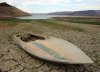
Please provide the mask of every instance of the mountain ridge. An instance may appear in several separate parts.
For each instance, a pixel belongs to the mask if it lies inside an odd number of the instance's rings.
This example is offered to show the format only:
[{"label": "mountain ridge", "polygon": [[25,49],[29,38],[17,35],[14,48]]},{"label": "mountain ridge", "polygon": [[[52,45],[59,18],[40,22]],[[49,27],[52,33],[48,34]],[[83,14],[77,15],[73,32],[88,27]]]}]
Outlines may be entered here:
[{"label": "mountain ridge", "polygon": [[15,17],[26,16],[30,15],[30,14],[19,9],[14,6],[12,6],[4,2],[2,3],[0,3],[0,18],[1,18],[5,17],[3,18],[10,17]]},{"label": "mountain ridge", "polygon": [[54,15],[65,15],[78,16],[100,16],[100,10],[85,10],[81,11],[68,11],[56,12],[49,13],[47,14]]}]

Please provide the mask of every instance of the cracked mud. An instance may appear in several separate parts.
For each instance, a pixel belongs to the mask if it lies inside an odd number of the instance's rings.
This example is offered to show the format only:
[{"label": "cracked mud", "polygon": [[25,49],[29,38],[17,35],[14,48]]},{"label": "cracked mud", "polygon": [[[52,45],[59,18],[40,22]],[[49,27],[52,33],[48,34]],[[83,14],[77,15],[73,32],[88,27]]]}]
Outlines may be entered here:
[{"label": "cracked mud", "polygon": [[[6,27],[0,28],[0,72],[100,72],[100,27],[97,25],[86,25],[80,24],[80,27],[84,28],[87,31],[83,32],[69,31],[64,31],[53,29],[48,28],[44,26],[39,27],[36,23],[35,25],[33,21],[33,25],[27,25],[26,23],[26,26],[24,25],[23,24],[10,27]],[[79,65],[75,65],[65,64],[67,65],[62,64],[58,64],[44,61],[31,56],[25,52],[18,46],[15,43],[12,39],[12,36],[16,34],[28,32],[30,32],[31,31],[35,33],[47,35],[58,37],[66,40],[71,42],[76,45],[84,51],[94,62],[94,64],[87,64]]]}]

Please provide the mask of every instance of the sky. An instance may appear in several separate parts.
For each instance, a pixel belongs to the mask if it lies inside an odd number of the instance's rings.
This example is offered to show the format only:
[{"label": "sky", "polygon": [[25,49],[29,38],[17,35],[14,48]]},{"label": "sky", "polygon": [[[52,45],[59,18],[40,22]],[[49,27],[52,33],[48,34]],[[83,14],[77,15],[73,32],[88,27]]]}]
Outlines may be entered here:
[{"label": "sky", "polygon": [[100,0],[0,0],[0,4],[2,2],[6,2],[11,5],[12,5],[26,12],[33,13],[47,13],[51,12],[66,11],[74,11],[89,10],[100,10]]}]

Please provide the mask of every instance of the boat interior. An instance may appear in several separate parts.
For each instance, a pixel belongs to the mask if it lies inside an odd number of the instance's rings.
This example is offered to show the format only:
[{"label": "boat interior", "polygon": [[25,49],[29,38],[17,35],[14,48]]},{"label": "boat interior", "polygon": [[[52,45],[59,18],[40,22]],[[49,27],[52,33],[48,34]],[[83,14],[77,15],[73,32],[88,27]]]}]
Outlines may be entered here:
[{"label": "boat interior", "polygon": [[46,38],[42,36],[35,35],[28,33],[29,34],[17,35],[17,37],[19,37],[22,41],[27,42],[38,40],[44,40]]}]

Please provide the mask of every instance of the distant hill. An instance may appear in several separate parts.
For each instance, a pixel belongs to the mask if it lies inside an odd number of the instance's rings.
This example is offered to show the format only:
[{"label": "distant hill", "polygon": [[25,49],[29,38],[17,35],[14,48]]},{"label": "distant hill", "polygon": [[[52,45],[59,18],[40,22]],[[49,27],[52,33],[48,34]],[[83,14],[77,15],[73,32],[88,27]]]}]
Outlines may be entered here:
[{"label": "distant hill", "polygon": [[0,18],[5,17],[13,17],[26,16],[30,15],[30,14],[23,11],[15,7],[8,4],[4,2],[2,3],[0,3]]},{"label": "distant hill", "polygon": [[83,11],[75,11],[73,12],[69,11],[57,12],[49,13],[47,14],[54,15],[65,15],[78,16],[100,16],[100,10],[87,10]]}]

